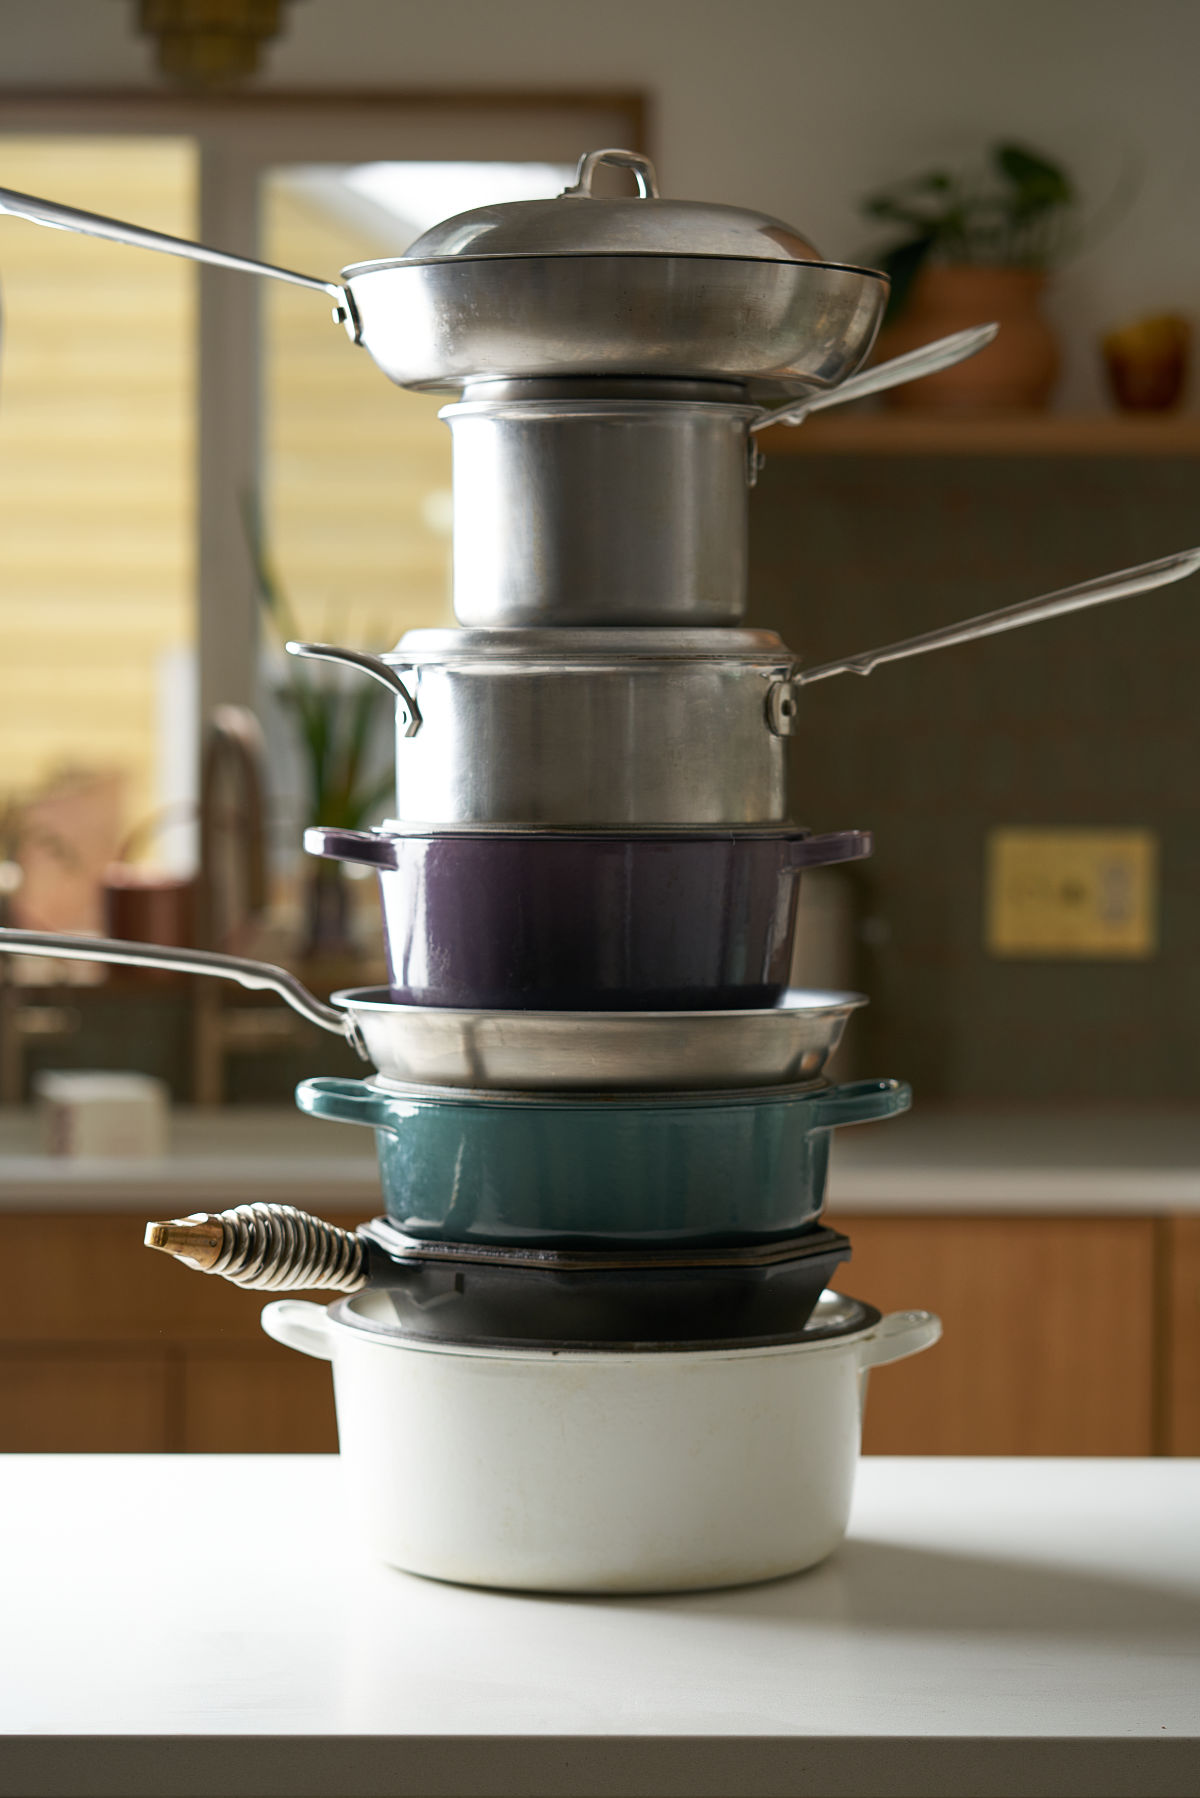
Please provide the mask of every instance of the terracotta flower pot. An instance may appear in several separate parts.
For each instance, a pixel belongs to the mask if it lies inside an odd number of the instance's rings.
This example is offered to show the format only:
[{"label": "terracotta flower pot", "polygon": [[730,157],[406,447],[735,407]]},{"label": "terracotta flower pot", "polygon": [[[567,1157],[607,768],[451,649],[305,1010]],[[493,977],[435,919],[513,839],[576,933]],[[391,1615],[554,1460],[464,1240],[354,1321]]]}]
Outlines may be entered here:
[{"label": "terracotta flower pot", "polygon": [[881,334],[876,360],[883,360],[973,325],[994,321],[1002,327],[996,340],[979,354],[951,368],[890,391],[885,397],[886,406],[913,411],[963,412],[1036,410],[1046,407],[1060,366],[1056,337],[1038,309],[1047,276],[1037,269],[981,266],[931,266],[920,272],[900,322]]}]

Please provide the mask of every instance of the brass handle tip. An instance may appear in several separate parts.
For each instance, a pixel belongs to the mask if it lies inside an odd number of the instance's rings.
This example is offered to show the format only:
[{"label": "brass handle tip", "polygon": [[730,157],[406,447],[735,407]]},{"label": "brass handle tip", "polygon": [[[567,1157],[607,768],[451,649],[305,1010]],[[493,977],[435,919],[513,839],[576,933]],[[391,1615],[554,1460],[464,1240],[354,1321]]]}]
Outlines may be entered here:
[{"label": "brass handle tip", "polygon": [[145,1245],[184,1260],[196,1267],[207,1270],[219,1259],[224,1247],[224,1230],[220,1219],[199,1214],[195,1217],[147,1223],[144,1238]]}]

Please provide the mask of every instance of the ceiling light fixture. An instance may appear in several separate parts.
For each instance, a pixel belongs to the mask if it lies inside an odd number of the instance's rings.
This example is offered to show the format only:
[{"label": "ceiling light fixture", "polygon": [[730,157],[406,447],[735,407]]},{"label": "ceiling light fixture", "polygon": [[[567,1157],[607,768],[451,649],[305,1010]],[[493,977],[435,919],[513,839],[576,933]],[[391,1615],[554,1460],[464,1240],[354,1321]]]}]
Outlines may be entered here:
[{"label": "ceiling light fixture", "polygon": [[258,70],[261,46],[280,32],[287,0],[137,0],[137,25],[141,33],[157,40],[157,64],[162,73],[172,80],[190,88],[214,88],[245,79]]}]

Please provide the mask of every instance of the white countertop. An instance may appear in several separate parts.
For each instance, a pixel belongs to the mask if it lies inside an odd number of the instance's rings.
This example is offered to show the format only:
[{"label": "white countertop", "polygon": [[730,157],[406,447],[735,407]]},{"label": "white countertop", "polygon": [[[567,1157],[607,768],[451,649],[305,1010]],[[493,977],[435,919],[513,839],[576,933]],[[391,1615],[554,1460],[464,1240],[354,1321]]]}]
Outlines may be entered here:
[{"label": "white countertop", "polygon": [[[835,1132],[829,1205],[838,1218],[875,1212],[1162,1213],[1200,1211],[1200,1106],[1139,1109],[942,1106],[918,1103],[910,1115]],[[258,1199],[371,1215],[381,1208],[372,1131],[308,1118],[292,1108],[176,1108],[172,1115],[172,1153],[165,1161],[66,1161],[41,1154],[36,1120],[30,1109],[0,1108],[0,1210],[143,1211],[148,1197],[170,1192],[178,1211],[217,1208]]]},{"label": "white countertop", "polygon": [[337,1457],[24,1457],[1,1460],[0,1796],[318,1798],[421,1797],[785,1798],[893,1794],[924,1798],[1192,1798],[1200,1788],[1200,1461],[865,1460],[848,1540],[825,1566],[785,1581],[715,1593],[638,1599],[547,1598],[440,1586],[369,1563],[340,1525]]}]

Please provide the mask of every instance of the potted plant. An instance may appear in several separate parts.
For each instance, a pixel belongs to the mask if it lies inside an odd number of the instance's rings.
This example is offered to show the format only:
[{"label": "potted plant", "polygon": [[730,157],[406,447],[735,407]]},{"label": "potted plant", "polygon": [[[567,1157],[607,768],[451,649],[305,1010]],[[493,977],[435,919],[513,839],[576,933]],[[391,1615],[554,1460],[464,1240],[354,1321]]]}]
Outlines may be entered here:
[{"label": "potted plant", "polygon": [[1046,406],[1058,371],[1058,345],[1038,307],[1049,271],[1072,245],[1076,190],[1063,168],[1043,156],[1011,142],[992,147],[986,172],[977,178],[934,169],[869,195],[861,207],[868,219],[900,227],[903,235],[873,259],[892,277],[893,289],[880,354],[890,356],[965,327],[994,320],[1002,326],[996,341],[978,356],[929,378],[892,390],[888,404],[922,410],[1035,409]]},{"label": "potted plant", "polygon": [[[274,696],[293,722],[306,771],[308,789],[305,822],[359,830],[369,824],[394,790],[393,770],[380,771],[371,752],[374,725],[386,697],[372,681],[343,685],[340,670],[287,658],[287,674]],[[308,865],[301,955],[304,961],[335,962],[353,953],[349,897],[342,863],[314,857]],[[304,637],[266,551],[259,504],[249,497],[243,507],[246,534],[260,603],[281,644]]]}]

